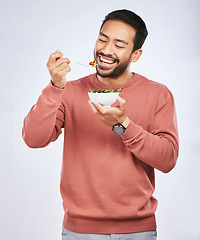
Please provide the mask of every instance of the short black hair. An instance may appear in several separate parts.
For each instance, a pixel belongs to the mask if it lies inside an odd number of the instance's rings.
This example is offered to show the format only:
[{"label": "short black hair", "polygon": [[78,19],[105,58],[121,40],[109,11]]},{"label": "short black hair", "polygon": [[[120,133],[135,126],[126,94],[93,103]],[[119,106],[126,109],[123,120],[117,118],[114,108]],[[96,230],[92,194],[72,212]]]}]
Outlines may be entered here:
[{"label": "short black hair", "polygon": [[104,19],[100,29],[101,30],[104,24],[109,20],[115,20],[120,21],[131,26],[132,27],[136,30],[136,34],[134,40],[134,45],[133,52],[136,50],[141,48],[148,34],[148,33],[145,22],[142,19],[142,18],[130,10],[123,9],[121,10],[116,10],[112,12],[105,16],[105,19]]}]

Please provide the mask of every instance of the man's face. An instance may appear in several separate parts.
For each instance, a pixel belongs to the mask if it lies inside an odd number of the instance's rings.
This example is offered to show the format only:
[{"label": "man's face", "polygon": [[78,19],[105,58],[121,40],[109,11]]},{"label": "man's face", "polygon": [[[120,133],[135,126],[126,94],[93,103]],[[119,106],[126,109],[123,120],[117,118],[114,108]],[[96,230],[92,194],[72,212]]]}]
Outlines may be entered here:
[{"label": "man's face", "polygon": [[96,44],[94,52],[94,56],[97,62],[96,70],[98,75],[104,78],[117,78],[123,73],[128,70],[130,65],[133,47],[133,42],[135,37],[136,31],[130,26],[122,22],[113,20],[108,20],[103,26],[99,34]]}]

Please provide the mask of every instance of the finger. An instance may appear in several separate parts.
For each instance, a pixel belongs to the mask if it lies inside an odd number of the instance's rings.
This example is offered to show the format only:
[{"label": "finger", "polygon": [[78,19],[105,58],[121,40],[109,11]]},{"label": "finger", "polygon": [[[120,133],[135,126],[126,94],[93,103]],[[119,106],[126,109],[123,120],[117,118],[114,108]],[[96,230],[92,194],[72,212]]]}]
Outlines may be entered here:
[{"label": "finger", "polygon": [[55,63],[55,67],[57,67],[64,63],[70,64],[70,60],[67,58],[59,58]]},{"label": "finger", "polygon": [[69,72],[71,71],[71,69],[69,65],[67,66],[62,70],[62,74],[65,75]]},{"label": "finger", "polygon": [[47,66],[49,66],[57,60],[57,59],[62,57],[63,55],[58,49],[57,51],[51,54],[47,63]]},{"label": "finger", "polygon": [[71,69],[69,65],[63,66],[61,64],[61,66],[52,72],[53,76],[57,75],[61,76],[65,76],[67,73],[71,71]]},{"label": "finger", "polygon": [[96,114],[98,113],[98,112],[93,103],[89,100],[88,103],[92,111]]},{"label": "finger", "polygon": [[62,62],[59,66],[54,67],[56,71],[60,71],[66,67],[69,66],[66,62]]},{"label": "finger", "polygon": [[64,63],[60,65],[56,70],[57,71],[61,71],[69,67],[70,68],[68,64],[66,63]]},{"label": "finger", "polygon": [[56,52],[61,53],[61,51],[57,49],[55,52],[58,53]]},{"label": "finger", "polygon": [[106,109],[99,103],[97,102],[94,104],[97,110],[103,114],[107,113],[106,112]]},{"label": "finger", "polygon": [[120,105],[119,106],[120,109],[122,110],[126,108],[126,103],[125,99],[124,99],[119,96],[118,97],[117,99]]}]

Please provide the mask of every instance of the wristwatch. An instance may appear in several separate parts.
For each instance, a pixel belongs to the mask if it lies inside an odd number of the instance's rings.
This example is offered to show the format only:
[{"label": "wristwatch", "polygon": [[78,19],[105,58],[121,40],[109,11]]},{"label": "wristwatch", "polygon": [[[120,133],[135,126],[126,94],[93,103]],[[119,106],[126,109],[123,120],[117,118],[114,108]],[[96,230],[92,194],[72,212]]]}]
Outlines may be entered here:
[{"label": "wristwatch", "polygon": [[126,128],[121,124],[117,124],[115,125],[114,125],[112,129],[115,134],[117,135],[121,135],[125,132]]},{"label": "wristwatch", "polygon": [[130,121],[128,117],[127,116],[125,120],[122,124],[120,123],[119,123],[113,126],[112,128],[113,132],[117,135],[122,135],[125,131]]}]

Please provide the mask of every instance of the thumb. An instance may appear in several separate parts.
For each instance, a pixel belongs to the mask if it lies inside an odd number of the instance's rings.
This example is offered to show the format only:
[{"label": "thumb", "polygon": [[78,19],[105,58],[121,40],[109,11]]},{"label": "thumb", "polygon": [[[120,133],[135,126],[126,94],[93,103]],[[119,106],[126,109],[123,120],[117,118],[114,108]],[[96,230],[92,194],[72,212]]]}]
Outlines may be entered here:
[{"label": "thumb", "polygon": [[61,53],[61,51],[57,49],[55,52],[57,53]]},{"label": "thumb", "polygon": [[126,106],[126,100],[122,98],[121,98],[119,95],[117,99],[119,103],[119,107],[121,110],[125,110]]}]

